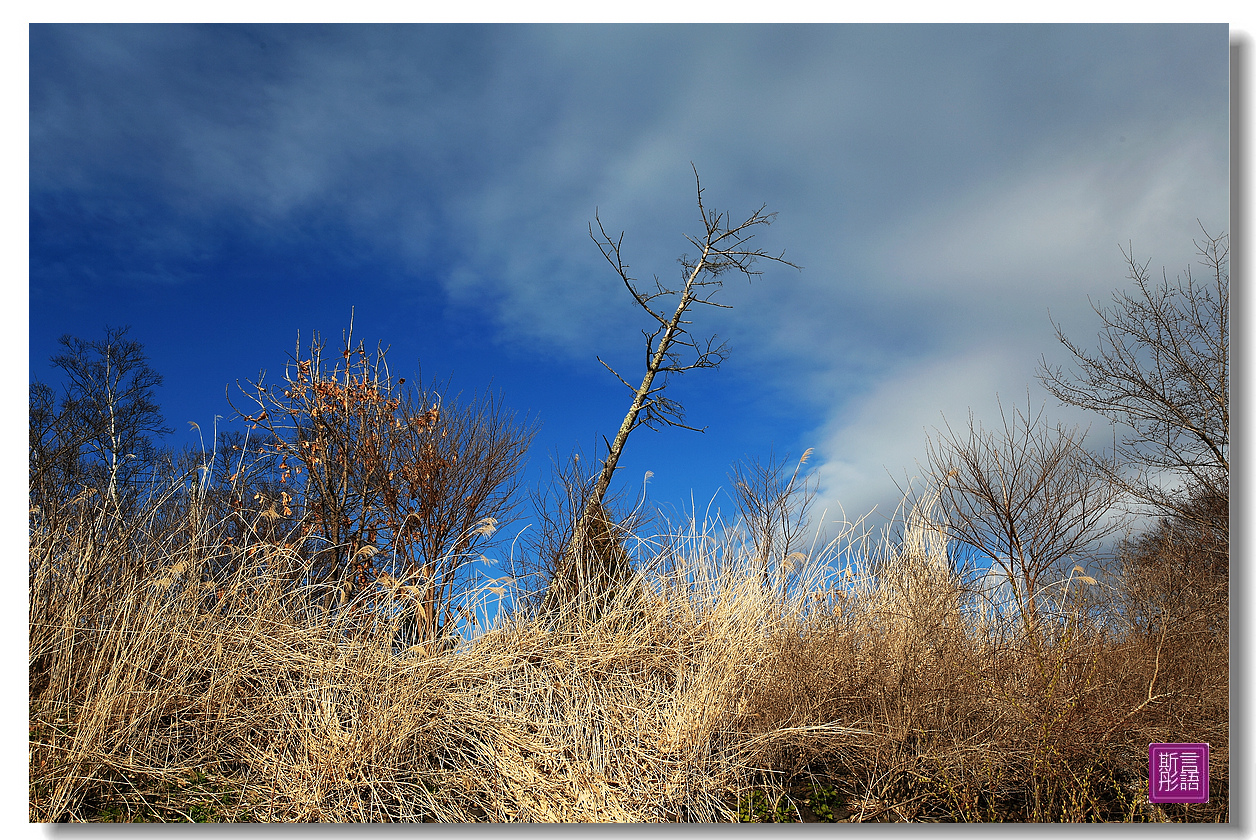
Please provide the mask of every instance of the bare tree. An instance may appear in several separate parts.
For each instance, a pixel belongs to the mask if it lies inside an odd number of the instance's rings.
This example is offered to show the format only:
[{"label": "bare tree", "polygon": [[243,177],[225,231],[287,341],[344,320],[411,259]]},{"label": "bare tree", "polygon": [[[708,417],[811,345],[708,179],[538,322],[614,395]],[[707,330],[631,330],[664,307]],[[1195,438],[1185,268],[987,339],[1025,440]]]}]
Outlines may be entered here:
[{"label": "bare tree", "polygon": [[735,466],[729,476],[742,520],[754,545],[755,555],[763,562],[763,575],[765,583],[769,580],[771,566],[786,563],[791,554],[802,547],[802,540],[810,521],[809,510],[815,496],[815,488],[809,476],[799,474],[813,450],[807,449],[787,478],[786,463],[770,454],[766,462],[756,460]]},{"label": "bare tree", "polygon": [[939,484],[939,505],[949,537],[976,550],[993,564],[1007,582],[1026,630],[1038,628],[1039,599],[1048,574],[1059,571],[1064,562],[1084,559],[1099,540],[1120,527],[1120,519],[1110,515],[1119,492],[1104,476],[1110,464],[1082,449],[1083,435],[1075,428],[1046,425],[1040,411],[1034,415],[1027,402],[1025,413],[1015,408],[1010,415],[1000,406],[1002,430],[987,431],[970,416],[967,434],[958,434],[950,427],[927,442],[927,464]]},{"label": "bare tree", "polygon": [[31,486],[40,488],[41,504],[47,505],[55,495],[78,489],[62,486],[54,492],[50,472],[58,472],[63,481],[82,482],[98,492],[116,511],[132,502],[138,476],[153,460],[155,438],[169,433],[153,394],[164,380],[150,365],[141,343],[127,338],[128,328],[106,328],[104,339],[88,341],[65,334],[59,341],[64,350],[50,361],[65,377],[63,396],[58,410],[49,387],[36,381],[31,387]]},{"label": "bare tree", "polygon": [[[1070,340],[1056,323],[1057,337],[1073,356],[1077,371],[1070,373],[1041,361],[1038,376],[1048,391],[1063,402],[1095,411],[1129,429],[1117,447],[1118,462],[1137,467],[1132,473],[1113,471],[1110,477],[1137,500],[1167,514],[1193,520],[1201,508],[1191,502],[1200,494],[1228,498],[1229,444],[1228,382],[1228,338],[1229,286],[1228,235],[1211,236],[1204,229],[1204,239],[1195,243],[1209,277],[1197,283],[1189,268],[1172,284],[1163,271],[1160,283],[1154,283],[1148,271],[1149,260],[1139,264],[1132,250],[1123,250],[1136,291],[1114,293],[1111,309],[1091,304],[1102,321],[1097,352],[1088,352]],[[1200,526],[1210,527],[1215,523],[1199,521]]]},{"label": "bare tree", "polygon": [[[590,224],[589,234],[626,287],[635,304],[648,315],[654,328],[642,331],[646,341],[646,369],[639,385],[633,385],[601,359],[597,359],[634,395],[629,408],[613,441],[608,443],[607,456],[578,521],[563,563],[546,597],[547,608],[598,586],[613,585],[625,570],[594,568],[589,564],[603,565],[608,561],[587,547],[606,543],[608,522],[603,503],[628,437],[642,425],[657,431],[668,425],[702,432],[686,424],[682,406],[665,394],[671,376],[695,369],[718,367],[727,355],[726,343],[718,343],[715,335],[700,340],[690,332],[690,311],[697,306],[732,308],[714,301],[726,274],[733,272],[752,280],[763,273],[753,268],[760,258],[797,268],[793,263],[750,245],[756,227],[771,224],[776,214],[764,213],[765,205],[734,227],[726,214],[704,205],[702,185],[694,167],[698,207],[702,223],[702,234],[686,238],[698,251],[696,256],[681,255],[682,283],[679,287],[666,286],[655,276],[651,287],[632,277],[622,252],[623,233],[617,239],[608,234],[596,213],[597,233]],[[659,304],[675,299],[674,309]]]}]

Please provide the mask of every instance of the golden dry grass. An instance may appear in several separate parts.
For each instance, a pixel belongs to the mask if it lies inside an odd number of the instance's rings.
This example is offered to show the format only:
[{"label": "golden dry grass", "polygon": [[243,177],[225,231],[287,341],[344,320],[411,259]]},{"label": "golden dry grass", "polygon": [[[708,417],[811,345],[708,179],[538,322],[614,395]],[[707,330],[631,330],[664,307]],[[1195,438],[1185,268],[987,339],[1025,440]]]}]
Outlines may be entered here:
[{"label": "golden dry grass", "polygon": [[[1227,820],[1228,706],[1225,640],[1144,639],[1079,618],[1049,637],[1024,639],[948,571],[945,542],[930,524],[927,501],[908,514],[900,540],[872,544],[851,533],[768,579],[734,529],[696,528],[666,540],[653,563],[590,624],[570,614],[554,620],[504,619],[451,652],[393,654],[385,595],[337,608],[336,594],[294,586],[300,561],[282,548],[262,546],[228,574],[210,575],[210,559],[227,555],[228,547],[194,543],[174,550],[125,530],[94,540],[85,518],[56,534],[32,532],[30,595],[30,820],[44,821],[115,819],[257,821],[734,821],[752,788],[776,799],[800,779],[817,779],[840,794],[848,820]],[[1212,742],[1213,799],[1208,806],[1152,806],[1146,800],[1146,745],[1151,740]]]}]

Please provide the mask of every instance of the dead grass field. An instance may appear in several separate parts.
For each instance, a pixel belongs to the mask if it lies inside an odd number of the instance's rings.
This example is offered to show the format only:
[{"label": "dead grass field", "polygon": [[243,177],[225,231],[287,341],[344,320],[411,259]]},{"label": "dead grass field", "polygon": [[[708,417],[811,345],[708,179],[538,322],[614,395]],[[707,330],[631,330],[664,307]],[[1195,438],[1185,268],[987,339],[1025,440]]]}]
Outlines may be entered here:
[{"label": "dead grass field", "polygon": [[[897,540],[872,544],[849,534],[768,580],[737,531],[709,525],[671,536],[595,622],[504,617],[449,651],[393,653],[387,591],[341,603],[336,592],[299,586],[299,559],[290,550],[258,543],[251,552],[194,538],[170,550],[135,521],[101,529],[86,504],[53,533],[33,527],[30,542],[29,818],[33,821],[418,821],[471,822],[819,820],[878,821],[1226,821],[1228,817],[1228,639],[1185,620],[1150,638],[1122,625],[1113,581],[1072,582],[1053,619],[1028,638],[1007,613],[955,579],[926,504],[907,517]],[[1147,795],[1147,745],[1155,740],[1211,743],[1211,801],[1205,805],[1151,805]],[[237,558],[232,572],[213,572],[222,557]],[[500,594],[483,589],[472,598],[495,600]]]}]

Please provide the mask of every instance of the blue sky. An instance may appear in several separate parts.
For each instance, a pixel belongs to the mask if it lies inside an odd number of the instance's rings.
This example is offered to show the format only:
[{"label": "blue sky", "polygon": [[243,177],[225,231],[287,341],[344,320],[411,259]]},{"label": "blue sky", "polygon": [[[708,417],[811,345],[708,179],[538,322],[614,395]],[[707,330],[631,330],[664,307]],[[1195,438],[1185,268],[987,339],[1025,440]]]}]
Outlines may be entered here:
[{"label": "blue sky", "polygon": [[[314,26],[33,26],[30,30],[30,372],[45,379],[60,334],[97,338],[106,325],[129,325],[166,381],[159,394],[174,445],[196,442],[189,425],[232,414],[223,392],[267,369],[276,375],[301,334],[338,338],[354,309],[356,337],[389,345],[393,373],[451,380],[455,391],[500,390],[506,405],[543,423],[531,454],[530,481],[540,481],[550,460],[614,435],[631,396],[594,358],[639,377],[644,322],[587,234],[596,209],[609,230],[625,232],[624,253],[638,276],[671,279],[697,219],[691,161],[702,176],[707,203],[743,218],[763,204],[780,215],[757,242],[803,266],[801,273],[769,264],[754,285],[730,280],[721,298],[734,309],[701,311],[694,333],[717,332],[733,349],[723,368],[676,378],[669,393],[707,433],[637,431],[621,461],[620,486],[636,489],[650,470],[649,498],[669,508],[707,507],[737,459],[812,449],[822,488],[816,511],[892,514],[902,482],[919,473],[927,432],[947,421],[997,420],[996,401],[1044,400],[1032,376],[1039,358],[1063,362],[1047,313],[1085,345],[1098,327],[1087,297],[1101,302],[1125,282],[1121,244],[1173,275],[1195,261],[1196,218],[1212,233],[1229,229],[1227,27],[1195,25]],[[1049,417],[1090,422],[1045,400]]]}]

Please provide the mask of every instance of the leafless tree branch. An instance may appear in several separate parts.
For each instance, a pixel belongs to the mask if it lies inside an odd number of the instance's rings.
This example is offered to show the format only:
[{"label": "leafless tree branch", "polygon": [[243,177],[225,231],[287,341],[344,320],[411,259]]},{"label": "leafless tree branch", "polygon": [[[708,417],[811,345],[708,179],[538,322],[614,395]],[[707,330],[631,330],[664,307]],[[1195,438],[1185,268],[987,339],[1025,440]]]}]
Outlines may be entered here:
[{"label": "leafless tree branch", "polygon": [[[1209,277],[1199,283],[1188,269],[1172,283],[1165,272],[1157,283],[1148,272],[1149,261],[1136,261],[1132,246],[1123,250],[1135,291],[1114,293],[1112,307],[1092,306],[1102,323],[1097,350],[1090,352],[1068,338],[1059,324],[1055,324],[1058,339],[1074,358],[1074,372],[1041,361],[1038,376],[1048,391],[1063,402],[1097,412],[1127,429],[1117,451],[1120,463],[1134,467],[1133,472],[1113,470],[1109,477],[1139,502],[1164,512],[1190,518],[1196,509],[1190,502],[1200,492],[1228,495],[1229,443],[1228,382],[1229,287],[1228,235],[1211,236],[1205,229],[1203,240],[1195,243]],[[1165,475],[1179,478],[1183,486],[1165,487]]]},{"label": "leafless tree branch", "polygon": [[[589,543],[581,537],[594,521],[603,521],[602,506],[630,432],[643,425],[656,430],[669,426],[701,431],[685,424],[682,406],[664,394],[670,375],[696,369],[718,367],[726,357],[727,347],[713,336],[701,341],[691,336],[688,313],[697,304],[729,308],[712,300],[723,285],[723,275],[733,271],[751,280],[763,273],[754,266],[762,259],[798,268],[781,254],[774,255],[750,245],[756,227],[771,224],[776,214],[765,213],[763,206],[735,227],[729,223],[727,214],[705,206],[702,186],[695,166],[694,171],[702,234],[685,237],[698,252],[695,257],[684,253],[678,260],[682,268],[682,284],[675,288],[666,286],[656,276],[650,289],[631,276],[622,251],[623,233],[616,238],[607,232],[599,216],[595,215],[597,233],[590,224],[590,236],[636,302],[659,326],[646,335],[646,369],[640,385],[634,389],[634,398],[608,451],[569,546],[565,570],[555,578],[560,587],[571,589],[572,573],[585,580],[610,580],[613,576],[580,572],[575,569],[596,559],[580,556],[579,546]],[[676,297],[676,306],[670,316],[654,302],[665,297]],[[552,586],[549,604],[559,597]],[[622,382],[627,383],[617,372],[611,371]]]}]

